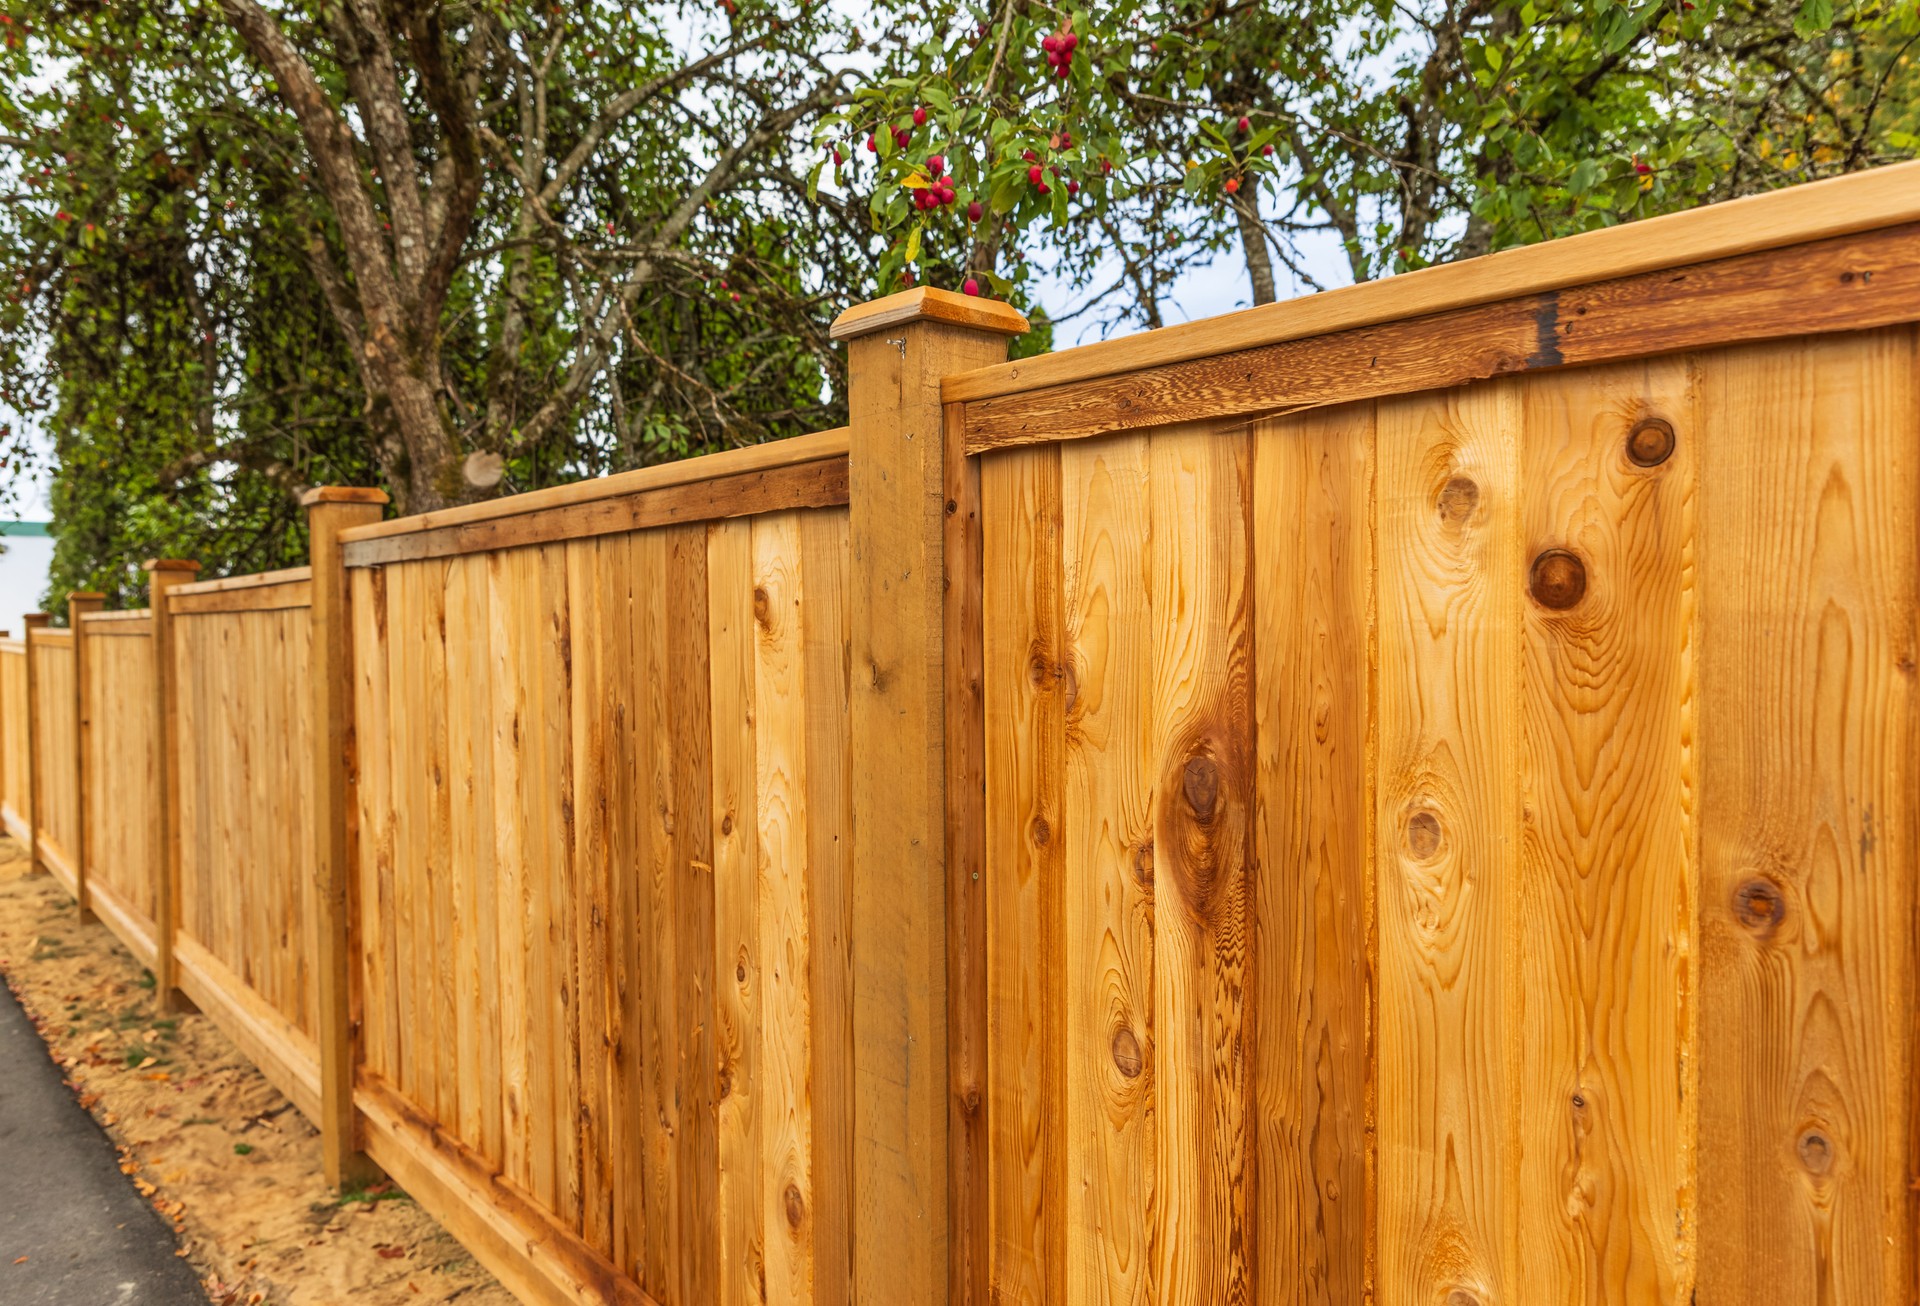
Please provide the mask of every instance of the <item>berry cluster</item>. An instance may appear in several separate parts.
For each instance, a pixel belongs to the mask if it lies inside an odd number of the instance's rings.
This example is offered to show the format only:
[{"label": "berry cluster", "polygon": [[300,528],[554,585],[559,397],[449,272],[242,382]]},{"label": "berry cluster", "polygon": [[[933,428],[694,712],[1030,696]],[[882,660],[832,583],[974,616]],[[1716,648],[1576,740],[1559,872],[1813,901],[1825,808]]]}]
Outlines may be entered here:
[{"label": "berry cluster", "polygon": [[1078,44],[1078,36],[1069,29],[1047,35],[1042,42],[1042,49],[1046,53],[1047,61],[1057,77],[1064,78],[1069,75],[1074,51]]},{"label": "berry cluster", "polygon": [[951,179],[945,176],[945,157],[937,154],[929,156],[926,167],[930,183],[926,187],[913,189],[912,200],[915,208],[924,211],[954,205],[957,195]]}]

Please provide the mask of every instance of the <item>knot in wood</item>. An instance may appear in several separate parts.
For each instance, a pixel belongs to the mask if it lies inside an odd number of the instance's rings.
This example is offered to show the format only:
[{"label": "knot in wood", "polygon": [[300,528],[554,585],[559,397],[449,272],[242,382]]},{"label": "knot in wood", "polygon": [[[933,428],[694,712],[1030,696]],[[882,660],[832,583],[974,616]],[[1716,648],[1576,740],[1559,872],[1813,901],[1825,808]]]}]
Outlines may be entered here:
[{"label": "knot in wood", "polygon": [[1648,417],[1637,423],[1629,433],[1626,449],[1629,460],[1641,468],[1658,466],[1669,458],[1675,449],[1676,439],[1674,428],[1664,418]]},{"label": "knot in wood", "polygon": [[1049,843],[1051,836],[1050,825],[1043,816],[1035,816],[1032,821],[1030,827],[1030,837],[1034,846],[1038,848],[1045,848]]},{"label": "knot in wood", "polygon": [[1153,841],[1149,838],[1134,846],[1131,860],[1133,873],[1137,884],[1149,889],[1154,882],[1155,864],[1155,853]]},{"label": "knot in wood", "polygon": [[805,1218],[805,1202],[796,1184],[790,1183],[785,1189],[784,1198],[785,1211],[789,1225],[797,1230]]},{"label": "knot in wood", "polygon": [[765,587],[758,586],[754,589],[752,598],[754,619],[757,625],[763,628],[770,626],[770,600]]},{"label": "knot in wood", "polygon": [[1185,799],[1189,809],[1197,821],[1204,823],[1211,821],[1217,806],[1219,791],[1219,768],[1213,759],[1204,755],[1190,759],[1184,767],[1182,786]]},{"label": "knot in wood", "polygon": [[1784,894],[1778,884],[1767,876],[1755,876],[1744,881],[1734,889],[1732,908],[1737,920],[1751,932],[1763,939],[1771,937],[1784,919],[1786,907]]},{"label": "knot in wood", "polygon": [[723,816],[721,827],[721,832],[723,836],[730,836],[733,831],[734,824],[733,815],[729,812]]},{"label": "knot in wood", "polygon": [[1550,610],[1561,611],[1572,608],[1581,601],[1587,591],[1587,576],[1584,562],[1570,550],[1556,548],[1544,551],[1536,556],[1530,570],[1529,590],[1537,603]]},{"label": "knot in wood", "polygon": [[1796,1147],[1802,1166],[1812,1175],[1824,1176],[1831,1170],[1833,1162],[1832,1146],[1828,1137],[1817,1128],[1810,1127],[1802,1132],[1797,1140]]},{"label": "knot in wood", "polygon": [[1455,1288],[1449,1292],[1446,1302],[1446,1306],[1482,1306],[1479,1297],[1470,1290],[1463,1288]]},{"label": "knot in wood", "polygon": [[1131,1028],[1123,1026],[1114,1033],[1111,1048],[1114,1064],[1124,1078],[1135,1079],[1141,1072],[1143,1062],[1141,1048]]},{"label": "knot in wood", "polygon": [[1406,831],[1408,850],[1415,859],[1423,862],[1431,859],[1439,850],[1442,834],[1440,822],[1433,812],[1423,809],[1414,813],[1408,818]]},{"label": "knot in wood", "polygon": [[1436,503],[1438,514],[1442,521],[1455,526],[1465,523],[1477,509],[1480,492],[1476,481],[1464,476],[1454,476],[1447,481],[1441,490]]}]

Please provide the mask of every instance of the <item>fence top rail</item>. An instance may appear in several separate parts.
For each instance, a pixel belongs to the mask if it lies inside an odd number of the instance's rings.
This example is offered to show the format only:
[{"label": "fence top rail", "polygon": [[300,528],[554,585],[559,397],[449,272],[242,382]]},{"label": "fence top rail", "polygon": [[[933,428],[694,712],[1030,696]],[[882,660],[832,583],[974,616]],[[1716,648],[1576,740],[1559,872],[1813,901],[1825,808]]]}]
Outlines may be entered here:
[{"label": "fence top rail", "polygon": [[132,621],[151,619],[151,609],[141,608],[140,609],[106,610],[84,613],[81,618],[84,623],[89,625],[101,623]]},{"label": "fence top rail", "polygon": [[0,653],[8,653],[24,655],[26,648],[25,639],[17,637],[0,638]]},{"label": "fence top rail", "polygon": [[343,544],[401,536],[576,506],[653,490],[847,457],[849,446],[849,429],[833,429],[729,450],[484,502],[429,512],[353,528],[340,532]]},{"label": "fence top rail", "polygon": [[227,577],[178,585],[167,590],[169,599],[200,594],[224,593],[311,581],[311,566],[301,566],[268,572]]},{"label": "fence top rail", "polygon": [[1920,221],[1920,162],[1909,162],[1616,226],[1223,315],[950,376],[943,381],[942,399],[950,403],[990,399],[1507,300]]},{"label": "fence top rail", "polygon": [[72,634],[70,629],[30,628],[27,633],[28,642],[32,647],[71,648]]}]

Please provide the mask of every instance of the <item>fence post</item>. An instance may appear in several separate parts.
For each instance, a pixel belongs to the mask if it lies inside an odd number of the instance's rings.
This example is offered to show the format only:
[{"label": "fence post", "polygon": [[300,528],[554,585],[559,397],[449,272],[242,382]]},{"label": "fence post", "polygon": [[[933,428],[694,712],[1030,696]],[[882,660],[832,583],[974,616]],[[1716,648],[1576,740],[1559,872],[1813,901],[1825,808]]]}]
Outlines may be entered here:
[{"label": "fence post", "polygon": [[93,921],[88,880],[91,862],[90,805],[91,797],[91,766],[88,754],[90,718],[88,653],[84,616],[104,608],[104,594],[88,591],[73,591],[68,594],[68,616],[73,648],[74,692],[73,712],[74,718],[76,807],[79,826],[74,850],[75,894],[81,922]]},{"label": "fence post", "polygon": [[[850,525],[852,568],[853,930],[855,1078],[855,1300],[912,1303],[966,1302],[981,1279],[976,1249],[984,1246],[981,1158],[984,1139],[978,1043],[984,1032],[984,985],[970,967],[948,980],[949,939],[962,960],[980,927],[977,837],[980,767],[972,724],[977,718],[978,657],[965,653],[968,606],[978,607],[977,475],[941,402],[940,379],[1006,359],[1006,337],[1026,331],[1027,320],[1005,304],[923,287],[852,308],[833,324],[833,337],[849,343]],[[964,718],[948,739],[948,700]]]},{"label": "fence post", "polygon": [[375,489],[319,486],[303,494],[310,534],[314,765],[316,847],[313,851],[318,929],[319,1046],[321,1065],[321,1126],[325,1177],[335,1187],[373,1177],[378,1172],[363,1154],[353,1096],[358,1040],[352,960],[357,940],[353,864],[357,819],[353,791],[355,760],[352,635],[348,588],[339,535],[350,527],[379,521],[389,496]]},{"label": "fence post", "polygon": [[157,758],[159,793],[156,805],[154,847],[158,861],[148,869],[153,878],[156,997],[164,1010],[182,1010],[187,1002],[178,989],[174,950],[178,919],[178,889],[181,863],[179,817],[181,759],[178,752],[176,664],[172,615],[166,593],[175,586],[191,581],[201,568],[198,562],[176,559],[152,559],[142,564],[147,577],[155,692],[153,740]]},{"label": "fence post", "polygon": [[24,615],[23,650],[26,661],[27,763],[29,778],[29,810],[26,814],[30,861],[35,872],[44,872],[48,870],[41,854],[40,835],[44,806],[45,778],[40,772],[39,742],[41,734],[37,696],[36,660],[34,654],[34,633],[49,626],[52,617],[46,613],[31,613]]}]

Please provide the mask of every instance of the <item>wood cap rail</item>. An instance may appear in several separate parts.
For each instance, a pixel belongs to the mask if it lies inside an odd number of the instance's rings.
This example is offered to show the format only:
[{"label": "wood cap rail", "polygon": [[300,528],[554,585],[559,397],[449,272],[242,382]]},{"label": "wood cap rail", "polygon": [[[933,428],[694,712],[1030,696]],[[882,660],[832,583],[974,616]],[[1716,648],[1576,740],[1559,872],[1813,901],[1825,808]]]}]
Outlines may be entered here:
[{"label": "wood cap rail", "polygon": [[1920,221],[1920,162],[1906,163],[1625,224],[1149,332],[950,376],[942,384],[943,401],[967,403],[1435,314]]},{"label": "wood cap rail", "polygon": [[1026,317],[1004,302],[928,287],[920,287],[848,308],[831,325],[831,337],[837,341],[851,340],[870,333],[916,321],[932,321],[991,333],[1023,335],[1030,325]]}]

